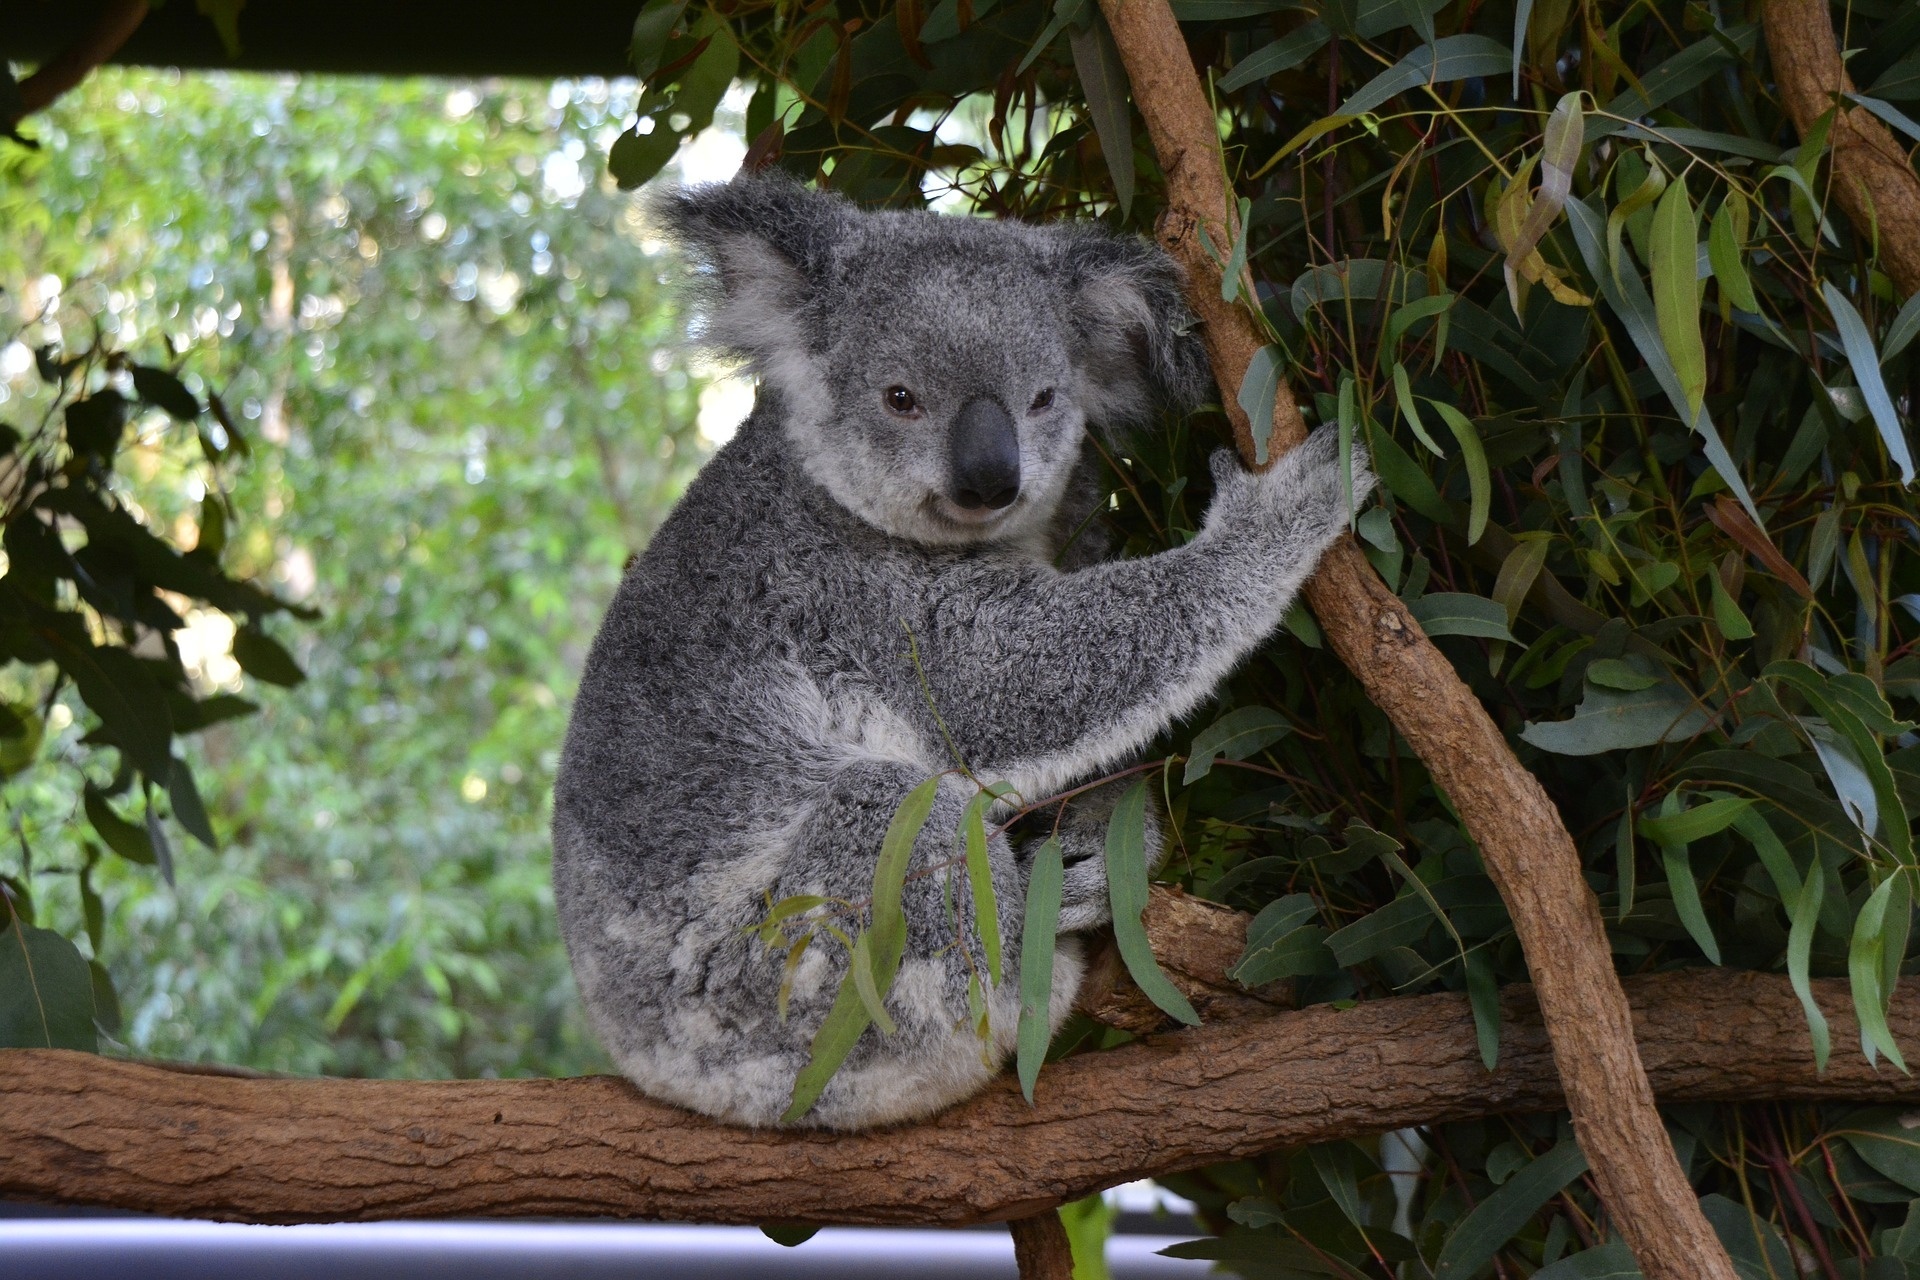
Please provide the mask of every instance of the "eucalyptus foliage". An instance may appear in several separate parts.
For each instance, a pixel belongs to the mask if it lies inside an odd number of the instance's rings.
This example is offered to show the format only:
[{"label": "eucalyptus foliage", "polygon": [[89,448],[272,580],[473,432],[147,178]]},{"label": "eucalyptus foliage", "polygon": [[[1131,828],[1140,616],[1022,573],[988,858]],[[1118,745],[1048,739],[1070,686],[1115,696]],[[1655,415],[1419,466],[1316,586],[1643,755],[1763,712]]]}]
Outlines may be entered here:
[{"label": "eucalyptus foliage", "polygon": [[[1369,443],[1384,491],[1355,521],[1364,548],[1547,785],[1581,848],[1623,973],[1708,964],[1848,979],[1865,1036],[1835,1045],[1810,998],[1808,1051],[1905,1062],[1883,1012],[1908,962],[1916,869],[1909,814],[1919,800],[1920,588],[1910,435],[1920,301],[1898,296],[1865,235],[1832,206],[1825,126],[1800,140],[1776,104],[1755,11],[1747,6],[1585,0],[1174,0],[1194,63],[1215,99],[1240,228],[1218,254],[1231,296],[1254,301],[1272,341],[1236,398],[1259,418],[1279,377],[1296,387],[1309,417]],[[652,118],[700,118],[722,59],[752,86],[752,155],[865,201],[1036,218],[1083,216],[1150,231],[1161,180],[1089,0],[801,5],[749,3],[643,9],[633,50],[651,105],[609,161],[624,184],[647,181],[663,154]],[[1455,989],[1470,996],[1489,1065],[1498,1053],[1497,986],[1527,977],[1507,914],[1445,798],[1302,613],[1206,714],[1165,742],[1142,775],[1167,798],[1177,850],[1168,873],[1200,894],[1257,912],[1241,980],[1291,979],[1306,1004]],[[1372,1144],[1340,1144],[1177,1178],[1221,1237],[1186,1249],[1251,1275],[1629,1275],[1561,1117],[1439,1126],[1419,1136],[1415,1176],[1392,1182]],[[1911,1132],[1889,1113],[1758,1106],[1673,1109],[1672,1131],[1709,1215],[1749,1274],[1903,1275],[1920,1250]],[[1113,469],[1114,528],[1130,552],[1152,552],[1191,537],[1207,501],[1205,455],[1226,437],[1218,412],[1162,425]],[[1920,10],[1866,2],[1836,12],[1862,103],[1913,141]]]}]

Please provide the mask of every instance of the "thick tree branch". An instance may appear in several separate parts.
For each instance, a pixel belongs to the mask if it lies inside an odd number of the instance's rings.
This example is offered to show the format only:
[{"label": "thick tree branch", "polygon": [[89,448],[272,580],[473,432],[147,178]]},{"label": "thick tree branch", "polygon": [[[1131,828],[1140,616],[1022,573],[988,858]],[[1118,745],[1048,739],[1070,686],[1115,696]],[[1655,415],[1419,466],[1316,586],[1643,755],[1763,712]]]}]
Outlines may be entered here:
[{"label": "thick tree branch", "polygon": [[[1507,905],[1540,995],[1577,1135],[1610,1214],[1649,1280],[1735,1280],[1731,1263],[1700,1210],[1659,1120],[1594,896],[1583,877],[1578,851],[1544,789],[1518,762],[1498,727],[1349,538],[1333,548],[1305,591],[1332,649],[1359,679],[1439,783],[1481,849],[1488,870]],[[1261,339],[1245,309],[1221,300],[1221,272],[1199,233],[1218,248],[1235,242],[1216,123],[1167,0],[1100,0],[1167,182],[1159,239],[1187,271],[1189,300],[1199,316],[1219,387],[1244,458],[1253,464],[1253,439],[1236,395]],[[1290,388],[1283,382],[1277,395],[1271,444],[1274,454],[1300,443],[1307,431]]]},{"label": "thick tree branch", "polygon": [[[1467,1000],[1441,994],[1252,1016],[1068,1059],[1043,1072],[1031,1109],[1010,1078],[927,1124],[857,1135],[731,1128],[647,1099],[617,1078],[445,1082],[248,1078],[194,1073],[64,1051],[0,1050],[0,1196],[108,1205],[166,1214],[273,1223],[455,1216],[608,1216],[688,1221],[961,1224],[1028,1217],[1107,1185],[1296,1145],[1450,1120],[1559,1108],[1565,1102],[1530,988],[1505,991],[1500,1068],[1489,1074],[1480,1063]],[[1824,1079],[1815,1073],[1802,1014],[1785,978],[1727,970],[1694,970],[1629,980],[1644,1062],[1667,1101],[1920,1100],[1920,1078],[1872,1070],[1851,1048],[1838,1049]],[[1858,1033],[1844,981],[1816,983],[1837,1046],[1855,1045]],[[1893,1030],[1905,1044],[1920,1043],[1920,991],[1908,988],[1894,1001]]]},{"label": "thick tree branch", "polygon": [[[1920,291],[1920,182],[1904,148],[1878,118],[1843,101],[1838,104],[1830,135],[1833,190],[1855,231],[1869,242],[1877,241],[1879,256],[1903,299]],[[1798,134],[1804,139],[1822,115],[1836,108],[1835,96],[1856,90],[1843,66],[1827,0],[1767,0],[1762,11],[1763,26],[1779,94]]]}]

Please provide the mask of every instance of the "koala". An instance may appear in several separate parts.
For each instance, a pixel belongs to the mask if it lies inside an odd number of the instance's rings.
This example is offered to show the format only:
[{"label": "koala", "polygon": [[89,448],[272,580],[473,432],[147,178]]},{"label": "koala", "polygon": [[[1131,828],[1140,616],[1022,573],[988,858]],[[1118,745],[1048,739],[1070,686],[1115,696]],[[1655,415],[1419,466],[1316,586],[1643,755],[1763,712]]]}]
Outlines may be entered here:
[{"label": "koala", "polygon": [[[1204,526],[1187,545],[1145,558],[1109,560],[1063,545],[1104,500],[1088,433],[1115,438],[1167,407],[1191,408],[1205,397],[1210,374],[1172,262],[1152,244],[1083,224],[1030,225],[919,212],[870,212],[783,178],[743,178],[670,196],[657,210],[682,247],[708,268],[707,342],[745,363],[759,381],[754,408],[734,438],[710,459],[622,581],[586,662],[556,782],[553,821],[555,899],[579,989],[604,1047],[642,1092],[734,1124],[777,1125],[847,967],[845,950],[821,937],[800,958],[781,1017],[782,955],[753,936],[773,902],[804,893],[863,904],[890,819],[911,788],[938,775],[934,809],[914,848],[903,903],[909,937],[886,1008],[897,1030],[868,1029],[800,1124],[847,1130],[924,1117],[978,1090],[1003,1066],[1015,1043],[1023,902],[1036,838],[1002,829],[1007,813],[1107,775],[1204,700],[1269,634],[1350,513],[1335,437],[1326,428],[1259,475],[1218,453]],[[1109,920],[1103,851],[1112,784],[1067,807],[1057,826],[1066,865],[1050,1014],[1055,1028],[1070,1010],[1085,967],[1081,934]],[[969,1009],[969,978],[986,983],[957,832],[976,785],[954,756],[981,782],[1007,781],[1018,794],[988,816],[989,858],[1003,944],[1003,982],[985,990],[985,1042]],[[1353,501],[1371,490],[1364,457],[1354,459]]]}]

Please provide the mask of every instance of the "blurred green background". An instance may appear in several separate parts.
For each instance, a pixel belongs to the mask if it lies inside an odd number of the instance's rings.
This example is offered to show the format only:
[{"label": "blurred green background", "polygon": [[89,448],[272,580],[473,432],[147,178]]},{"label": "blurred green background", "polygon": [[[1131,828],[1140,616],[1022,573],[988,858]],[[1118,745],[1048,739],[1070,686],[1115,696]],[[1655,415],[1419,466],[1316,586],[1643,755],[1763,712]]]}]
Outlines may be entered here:
[{"label": "blurred green background", "polygon": [[[115,856],[94,867],[122,1046],[138,1054],[345,1075],[464,1076],[571,1073],[604,1066],[575,1006],[548,889],[547,799],[578,666],[619,573],[702,459],[700,391],[665,280],[673,264],[646,232],[637,201],[604,179],[604,155],[634,91],[600,82],[460,84],[104,70],[29,128],[42,147],[1,151],[0,418],[30,432],[54,397],[31,352],[88,345],[97,316],[108,346],[153,365],[172,364],[167,337],[186,340],[182,379],[225,403],[252,454],[214,470],[163,414],[137,418],[113,490],[182,548],[196,544],[209,483],[229,487],[228,570],[320,612],[317,621],[268,624],[308,673],[289,690],[244,678],[227,655],[232,625],[218,610],[191,611],[180,654],[200,694],[241,690],[262,710],[183,739],[222,850],[173,837],[177,887]],[[7,781],[1,866],[32,894],[41,924],[75,936],[81,913],[72,872],[99,840],[82,815],[81,777],[107,778],[78,737],[90,719],[69,687],[50,703],[40,763]],[[19,706],[45,698],[50,670],[11,664],[0,696]],[[682,160],[731,170],[739,143],[721,131]],[[708,400],[707,423],[737,407],[737,392]]]}]

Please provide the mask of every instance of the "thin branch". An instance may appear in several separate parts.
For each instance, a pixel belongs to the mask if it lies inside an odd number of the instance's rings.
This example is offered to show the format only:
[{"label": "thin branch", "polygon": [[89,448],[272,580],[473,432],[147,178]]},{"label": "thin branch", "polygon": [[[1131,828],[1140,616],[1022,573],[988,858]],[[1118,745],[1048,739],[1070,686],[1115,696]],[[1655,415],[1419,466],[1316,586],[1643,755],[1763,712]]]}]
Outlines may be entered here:
[{"label": "thin branch", "polygon": [[46,62],[17,87],[17,113],[5,122],[9,128],[25,116],[43,110],[65,93],[80,83],[96,68],[110,59],[122,46],[146,17],[149,7],[147,0],[109,0],[96,16],[92,24],[68,46]]}]

